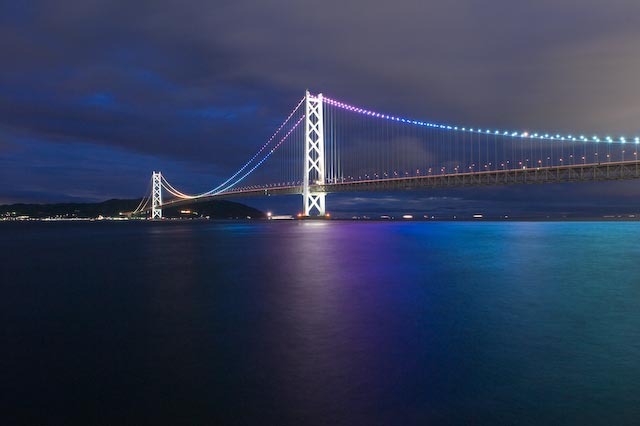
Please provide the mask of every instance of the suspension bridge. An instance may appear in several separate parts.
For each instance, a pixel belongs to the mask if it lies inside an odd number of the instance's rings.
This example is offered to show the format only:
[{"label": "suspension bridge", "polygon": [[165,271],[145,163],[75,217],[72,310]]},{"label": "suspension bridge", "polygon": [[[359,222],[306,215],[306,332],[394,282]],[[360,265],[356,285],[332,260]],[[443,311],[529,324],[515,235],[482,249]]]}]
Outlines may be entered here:
[{"label": "suspension bridge", "polygon": [[198,193],[186,193],[172,185],[160,171],[153,171],[148,191],[132,214],[150,214],[152,219],[162,219],[162,208],[211,199],[302,194],[302,216],[326,216],[326,194],[341,192],[388,191],[409,189],[492,185],[602,181],[640,178],[640,164],[638,157],[640,137],[586,136],[582,134],[564,134],[536,131],[499,130],[428,122],[375,111],[307,92],[278,128],[257,150],[253,156],[225,180],[210,190]]}]

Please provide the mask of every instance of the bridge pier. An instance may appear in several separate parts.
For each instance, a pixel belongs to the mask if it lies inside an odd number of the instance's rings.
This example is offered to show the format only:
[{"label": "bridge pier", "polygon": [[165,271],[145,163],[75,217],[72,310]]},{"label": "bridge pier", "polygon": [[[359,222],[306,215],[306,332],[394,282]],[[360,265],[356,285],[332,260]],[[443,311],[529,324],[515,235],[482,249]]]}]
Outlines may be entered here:
[{"label": "bridge pier", "polygon": [[323,103],[322,94],[313,97],[307,89],[305,99],[305,126],[304,167],[303,190],[303,215],[306,217],[311,216],[315,209],[318,216],[325,216],[326,213],[325,192],[316,192],[311,190],[311,185],[325,185],[324,136]]},{"label": "bridge pier", "polygon": [[151,218],[154,220],[158,219],[162,219],[162,207],[161,209],[162,201],[162,176],[161,172],[155,172],[155,170],[152,174],[152,214]]}]

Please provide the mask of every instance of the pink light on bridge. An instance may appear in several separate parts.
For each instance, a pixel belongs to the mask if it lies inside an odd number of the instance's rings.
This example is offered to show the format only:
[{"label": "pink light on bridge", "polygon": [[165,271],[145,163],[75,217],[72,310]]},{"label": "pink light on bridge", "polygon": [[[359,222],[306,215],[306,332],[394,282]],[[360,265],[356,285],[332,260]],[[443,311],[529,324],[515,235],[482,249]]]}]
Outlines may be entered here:
[{"label": "pink light on bridge", "polygon": [[[505,131],[448,125],[428,122],[393,116],[373,111],[345,103],[328,97],[324,97],[323,102],[330,105],[349,111],[358,113],[364,115],[402,123],[451,131],[487,135],[491,135],[523,139],[543,139],[553,141],[572,141],[591,142],[585,136],[577,137],[570,135],[565,136],[558,134],[540,133],[535,133],[527,131]],[[615,138],[607,137],[603,139],[610,143],[614,142],[623,144],[632,139],[636,144],[640,144],[640,137],[627,138],[623,137]],[[594,135],[591,141],[599,141],[600,137]]]}]

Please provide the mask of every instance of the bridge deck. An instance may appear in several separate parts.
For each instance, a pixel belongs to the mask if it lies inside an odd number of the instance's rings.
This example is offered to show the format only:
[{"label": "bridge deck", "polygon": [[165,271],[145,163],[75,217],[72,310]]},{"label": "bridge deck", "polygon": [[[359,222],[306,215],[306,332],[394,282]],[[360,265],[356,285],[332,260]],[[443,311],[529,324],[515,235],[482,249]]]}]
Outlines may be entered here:
[{"label": "bridge deck", "polygon": [[[383,191],[481,186],[575,182],[620,180],[640,178],[640,161],[609,162],[607,163],[568,165],[556,167],[547,167],[497,170],[477,172],[405,177],[385,179],[354,181],[311,186],[311,191],[328,193]],[[231,198],[302,194],[302,186],[283,186],[258,189],[230,191],[212,196],[196,199],[176,200],[162,204],[164,208],[207,201],[213,199],[227,199]]]}]

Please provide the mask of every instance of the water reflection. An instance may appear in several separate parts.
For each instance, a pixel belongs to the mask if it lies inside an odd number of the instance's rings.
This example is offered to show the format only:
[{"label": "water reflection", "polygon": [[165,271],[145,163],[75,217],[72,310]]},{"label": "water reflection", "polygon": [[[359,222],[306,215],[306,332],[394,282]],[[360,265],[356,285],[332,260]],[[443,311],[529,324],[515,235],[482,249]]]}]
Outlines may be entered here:
[{"label": "water reflection", "polygon": [[[44,228],[28,225],[4,232],[0,245],[5,257],[1,303],[8,370],[3,383],[12,389],[6,401],[17,424],[105,423],[284,424],[633,424],[640,416],[640,401],[635,390],[640,379],[640,346],[639,223],[385,223],[272,221],[268,222],[213,222],[138,224],[62,224]],[[47,250],[34,267],[31,255]],[[100,419],[87,417],[87,412],[105,414]],[[68,406],[88,407],[71,413]]]}]

